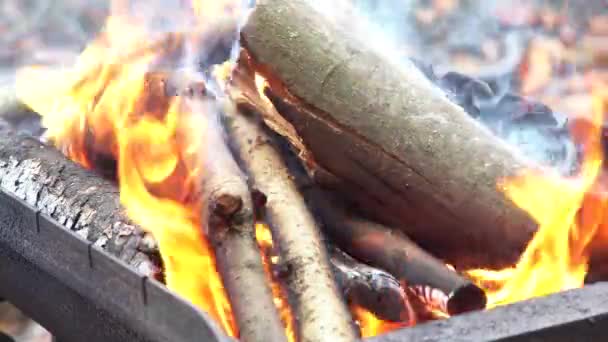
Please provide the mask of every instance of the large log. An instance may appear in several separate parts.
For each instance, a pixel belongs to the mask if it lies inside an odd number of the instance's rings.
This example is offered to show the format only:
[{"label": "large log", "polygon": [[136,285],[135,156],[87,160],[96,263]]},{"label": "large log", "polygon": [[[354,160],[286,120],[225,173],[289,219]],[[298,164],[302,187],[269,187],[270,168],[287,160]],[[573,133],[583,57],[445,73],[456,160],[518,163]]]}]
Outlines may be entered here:
[{"label": "large log", "polygon": [[513,203],[498,189],[498,182],[535,166],[473,120],[459,107],[450,102],[409,60],[394,61],[329,20],[303,0],[265,0],[258,3],[241,35],[243,44],[255,63],[255,71],[268,79],[271,98],[283,118],[291,123],[319,165],[337,177],[348,196],[356,200],[377,220],[404,230],[414,239],[442,257],[449,257],[466,250],[471,260],[484,266],[510,264],[516,260],[537,228],[532,218]]},{"label": "large log", "polygon": [[116,256],[143,274],[153,276],[159,271],[159,258],[157,249],[148,245],[146,235],[143,230],[128,219],[120,204],[118,189],[113,183],[73,163],[54,148],[45,146],[33,138],[14,132],[7,124],[0,122],[0,186],[56,220],[63,225],[107,252]]},{"label": "large log", "polygon": [[339,293],[332,274],[327,253],[318,225],[307,207],[278,151],[274,141],[263,129],[259,122],[242,107],[240,113],[235,110],[227,111],[228,134],[233,144],[233,149],[250,177],[251,185],[266,195],[265,218],[271,229],[273,242],[277,244],[283,272],[281,276],[290,294],[291,302],[296,324],[296,339],[303,342],[324,341],[354,341],[356,337],[349,312]]}]

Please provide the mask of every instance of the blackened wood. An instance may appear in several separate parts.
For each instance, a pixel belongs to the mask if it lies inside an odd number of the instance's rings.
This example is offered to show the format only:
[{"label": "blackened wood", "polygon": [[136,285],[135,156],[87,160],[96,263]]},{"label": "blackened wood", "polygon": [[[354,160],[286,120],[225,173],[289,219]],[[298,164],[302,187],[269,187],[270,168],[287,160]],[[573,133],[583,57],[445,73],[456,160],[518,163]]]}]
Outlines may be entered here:
[{"label": "blackened wood", "polygon": [[304,191],[310,203],[316,210],[325,222],[325,231],[339,247],[354,257],[370,265],[387,271],[402,281],[422,300],[430,307],[452,315],[474,310],[484,309],[486,304],[485,292],[470,281],[462,277],[443,263],[420,248],[400,232],[381,225],[352,215],[332,203],[330,194],[320,192],[316,187],[308,187]]},{"label": "blackened wood", "polygon": [[205,142],[211,152],[206,155],[202,167],[204,171],[202,187],[203,215],[208,225],[206,230],[214,249],[218,269],[229,297],[242,341],[256,342],[273,341],[287,341],[285,331],[274,303],[271,289],[264,268],[261,253],[255,237],[255,221],[251,195],[246,179],[233,158],[222,135],[222,129],[214,110],[207,107],[213,105],[190,99],[189,103],[192,110],[197,113],[204,113],[208,121],[205,131],[200,133],[206,137]]},{"label": "blackened wood", "polygon": [[404,290],[397,279],[385,271],[360,263],[336,248],[332,248],[330,252],[330,259],[337,281],[341,288],[344,295],[349,303],[360,306],[371,312],[378,318],[386,321],[401,322],[411,322],[415,321],[415,313]]},{"label": "blackened wood", "polygon": [[486,265],[505,265],[515,262],[536,230],[536,225],[532,218],[508,199],[498,188],[497,183],[533,166],[455,105],[409,61],[395,62],[345,30],[334,25],[303,0],[265,0],[258,3],[242,33],[243,44],[257,64],[256,70],[268,79],[276,104],[279,99],[292,109],[279,108],[279,113],[291,123],[318,163],[341,180],[349,197],[375,204],[361,207],[382,222],[399,228],[443,256],[456,250],[467,251],[472,259]]},{"label": "blackened wood", "polygon": [[54,148],[43,145],[33,138],[16,133],[5,124],[0,123],[0,186],[57,221],[64,226],[90,241],[96,246],[124,261],[142,274],[152,276],[159,271],[158,254],[157,249],[141,251],[140,244],[144,236],[143,230],[128,219],[119,201],[119,192],[115,185],[90,171],[86,170],[69,160]]},{"label": "blackened wood", "polygon": [[281,275],[289,292],[296,323],[296,339],[305,342],[330,341],[354,341],[356,337],[349,312],[342,299],[333,277],[326,249],[319,228],[297,188],[274,142],[254,117],[233,111],[227,111],[229,137],[234,144],[235,152],[249,175],[252,185],[266,196],[265,213],[266,220],[271,229],[274,242],[278,245],[283,271]]}]

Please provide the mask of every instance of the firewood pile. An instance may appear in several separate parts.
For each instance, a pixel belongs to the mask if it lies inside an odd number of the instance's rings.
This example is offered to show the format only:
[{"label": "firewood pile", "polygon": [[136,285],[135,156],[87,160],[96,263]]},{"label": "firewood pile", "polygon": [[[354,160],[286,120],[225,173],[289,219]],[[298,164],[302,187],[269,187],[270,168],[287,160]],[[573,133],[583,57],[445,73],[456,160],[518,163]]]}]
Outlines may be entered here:
[{"label": "firewood pile", "polygon": [[[526,172],[576,174],[583,165],[581,150],[570,133],[571,126],[588,124],[587,108],[575,108],[589,99],[591,82],[608,82],[600,68],[606,54],[594,42],[605,38],[608,20],[598,14],[576,13],[574,21],[556,7],[510,7],[491,16],[474,22],[482,27],[499,24],[465,45],[453,36],[473,19],[466,11],[480,11],[476,1],[435,1],[402,10],[421,40],[409,46],[399,43],[388,57],[349,18],[325,14],[318,1],[260,0],[248,15],[214,21],[190,40],[171,32],[118,56],[97,51],[103,57],[68,89],[24,71],[2,89],[0,136],[0,185],[141,273],[160,280],[212,316],[227,333],[246,341],[351,341],[401,327],[487,308],[486,287],[464,271],[475,268],[496,269],[515,265],[540,226],[537,219],[507,196],[498,184]],[[86,102],[73,104],[78,120],[53,115],[62,107],[42,101],[46,98],[63,99],[67,93],[72,100],[82,95]],[[190,42],[197,48],[196,72],[181,69]],[[589,278],[601,279],[602,253],[595,253]],[[375,1],[337,2],[353,14]],[[123,104],[129,111],[113,117],[109,112]],[[124,88],[114,85],[134,79],[141,81]],[[141,77],[120,78],[137,69]],[[141,73],[139,62],[152,60]]]}]

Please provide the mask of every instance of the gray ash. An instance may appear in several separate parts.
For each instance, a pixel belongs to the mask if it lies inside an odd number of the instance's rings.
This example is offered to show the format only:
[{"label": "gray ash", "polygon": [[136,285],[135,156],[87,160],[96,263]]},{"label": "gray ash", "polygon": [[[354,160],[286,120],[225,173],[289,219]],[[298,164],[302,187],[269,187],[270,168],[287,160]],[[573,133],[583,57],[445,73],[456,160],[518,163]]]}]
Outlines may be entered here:
[{"label": "gray ash", "polygon": [[427,77],[431,81],[445,92],[449,99],[461,107],[472,117],[482,123],[495,134],[519,149],[525,156],[544,165],[552,167],[564,174],[570,174],[577,170],[579,157],[578,150],[569,132],[569,122],[565,116],[553,111],[547,106],[537,101],[512,93],[501,94],[496,92],[485,81],[456,72],[449,72],[439,77],[431,67],[415,60],[414,62]]}]

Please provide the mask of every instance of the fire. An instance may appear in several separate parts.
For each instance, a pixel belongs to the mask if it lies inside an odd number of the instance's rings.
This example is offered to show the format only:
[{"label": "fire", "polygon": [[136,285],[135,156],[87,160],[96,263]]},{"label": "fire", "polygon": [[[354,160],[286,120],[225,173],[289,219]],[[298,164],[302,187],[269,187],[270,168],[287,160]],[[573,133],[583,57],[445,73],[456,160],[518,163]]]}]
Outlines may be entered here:
[{"label": "fire", "polygon": [[378,318],[371,312],[359,306],[351,306],[350,310],[351,310],[353,317],[359,326],[361,337],[364,338],[377,336],[403,327],[408,326],[409,322],[394,322],[384,321]]},{"label": "fire", "polygon": [[601,141],[601,129],[603,121],[603,115],[607,108],[605,104],[608,99],[608,87],[597,85],[593,95],[593,111],[584,124],[573,126],[573,136],[583,148],[583,159],[579,174],[576,178],[567,179],[554,175],[527,172],[518,177],[504,181],[501,185],[505,193],[519,206],[530,214],[538,223],[539,229],[514,268],[497,271],[479,270],[468,271],[468,274],[486,288],[488,293],[488,308],[583,286],[588,267],[591,243],[603,222],[603,213],[608,203],[592,194],[597,186],[603,160],[603,151]]},{"label": "fire", "polygon": [[[205,171],[201,167],[205,149],[205,131],[210,129],[208,117],[217,115],[210,106],[207,113],[192,113],[185,98],[167,96],[165,74],[157,71],[162,65],[175,70],[175,59],[188,61],[189,54],[207,40],[198,39],[207,32],[202,28],[227,13],[238,18],[243,8],[230,0],[214,1],[192,0],[188,7],[194,24],[188,31],[154,32],[139,18],[131,17],[123,1],[114,1],[112,6],[117,12],[108,18],[104,32],[83,51],[73,68],[64,71],[33,67],[20,70],[17,87],[20,99],[41,115],[50,140],[70,158],[88,168],[95,168],[97,156],[108,156],[116,160],[121,202],[130,218],[153,235],[158,243],[164,267],[167,286],[212,316],[230,337],[239,335],[228,299],[216,268],[213,252],[205,236],[198,180]],[[492,307],[581,286],[587,273],[591,243],[603,224],[607,200],[592,195],[598,186],[603,156],[601,141],[601,127],[608,97],[608,86],[595,88],[593,110],[587,124],[575,127],[574,134],[584,148],[584,156],[579,176],[570,179],[531,171],[499,183],[505,194],[538,222],[540,228],[515,267],[498,271],[472,270],[467,273],[488,291],[488,306]],[[279,264],[276,256],[270,257],[273,246],[271,233],[266,224],[256,225],[256,234],[275,300],[291,342],[295,340],[293,317],[284,290],[271,276],[273,264]],[[534,93],[551,79],[552,49],[534,49],[522,70],[525,81],[522,88],[525,93]],[[382,321],[361,307],[351,307],[353,315],[359,324],[362,337],[372,337],[405,325]],[[229,62],[213,70],[218,81],[227,79],[233,64]],[[263,92],[267,82],[261,75],[255,74],[255,84],[265,104],[272,105]],[[452,1],[437,1],[448,9]]]},{"label": "fire", "polygon": [[296,342],[293,317],[288,301],[286,300],[287,296],[284,290],[279,283],[272,278],[272,266],[278,264],[278,257],[274,256],[270,256],[274,247],[271,232],[268,226],[262,223],[258,223],[256,226],[256,239],[263,253],[263,261],[266,273],[269,277],[269,281],[273,294],[275,305],[279,311],[280,317],[285,327],[288,341],[291,342]]},{"label": "fire", "polygon": [[[192,32],[154,32],[144,21],[129,14],[125,2],[114,1],[112,8],[117,11],[108,18],[104,32],[83,51],[74,67],[69,70],[54,70],[39,68],[26,68],[19,73],[17,88],[18,96],[35,111],[41,114],[50,140],[70,158],[89,168],[95,167],[96,156],[106,156],[116,160],[121,202],[130,218],[154,236],[158,243],[164,267],[167,286],[212,316],[231,337],[238,335],[227,297],[215,266],[214,255],[204,234],[198,178],[206,171],[201,169],[205,140],[208,118],[218,114],[209,109],[206,113],[192,113],[183,97],[169,97],[166,92],[166,77],[154,70],[182,59],[193,49],[191,42],[200,42],[201,25],[235,7],[231,1],[199,1],[192,2],[189,9],[199,26],[193,26]],[[171,13],[185,22],[186,15]]]}]

